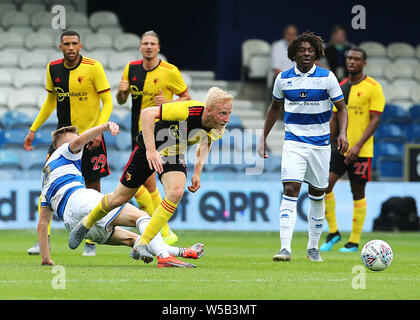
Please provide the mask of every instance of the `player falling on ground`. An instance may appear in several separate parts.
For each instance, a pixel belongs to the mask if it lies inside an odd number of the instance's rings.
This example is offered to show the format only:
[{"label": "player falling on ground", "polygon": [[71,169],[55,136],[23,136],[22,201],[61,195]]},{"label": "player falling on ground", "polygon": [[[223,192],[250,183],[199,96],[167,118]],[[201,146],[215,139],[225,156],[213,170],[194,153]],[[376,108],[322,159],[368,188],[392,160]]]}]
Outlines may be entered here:
[{"label": "player falling on ground", "polygon": [[198,143],[193,175],[191,179],[192,184],[188,188],[190,192],[196,192],[200,187],[200,176],[213,141],[220,139],[223,134],[232,109],[233,96],[218,88],[214,87],[208,91],[205,103],[193,100],[163,104],[159,107],[150,107],[143,110],[141,115],[142,123],[142,129],[137,138],[137,144],[127,164],[120,181],[115,190],[104,197],[86,218],[74,228],[69,237],[69,246],[73,249],[77,247],[93,224],[115,208],[129,201],[148,177],[156,171],[165,190],[165,198],[153,213],[151,221],[139,240],[133,248],[132,253],[134,258],[148,260],[151,256],[147,249],[148,244],[168,221],[176,209],[185,189],[187,176],[184,155],[188,146]]},{"label": "player falling on ground", "polygon": [[[41,207],[38,228],[39,245],[42,257],[42,264],[51,265],[55,264],[50,257],[48,241],[48,227],[54,213],[64,220],[65,227],[70,231],[85,216],[92,210],[104,195],[93,189],[86,189],[81,170],[81,161],[84,146],[95,137],[109,130],[113,136],[119,132],[118,124],[111,122],[107,123],[87,130],[79,136],[74,126],[69,126],[59,129],[53,133],[53,144],[56,150],[49,158],[43,169],[43,176],[41,198]],[[115,208],[92,226],[85,237],[99,244],[118,245],[126,245],[132,248],[140,235],[117,226],[137,227],[140,233],[144,232],[150,220],[149,215],[145,212],[128,203]],[[203,255],[203,245],[198,243],[190,248],[179,248],[170,246],[164,243],[160,233],[157,233],[155,237],[150,241],[147,248],[149,252],[156,256],[158,260],[157,267],[196,267],[175,258],[174,256],[197,259]]]},{"label": "player falling on ground", "polygon": [[[24,140],[24,148],[29,151],[33,150],[32,143],[35,137],[35,133],[48,118],[55,109],[57,110],[57,128],[72,125],[76,126],[80,133],[97,125],[105,123],[109,120],[113,107],[109,84],[102,64],[98,61],[81,55],[82,45],[79,34],[71,29],[61,33],[59,47],[63,55],[62,59],[52,61],[47,65],[46,82],[47,98]],[[104,137],[100,135],[93,138],[91,143],[86,145],[82,160],[82,172],[87,188],[91,188],[100,192],[100,179],[110,174],[107,159],[107,152]],[[87,241],[83,255],[96,255],[95,243]],[[28,250],[28,254],[39,254],[39,247],[36,245]],[[51,155],[54,150],[53,146],[50,146],[47,156]]]},{"label": "player falling on ground", "polygon": [[[160,51],[160,42],[159,37],[155,31],[147,31],[141,36],[140,49],[142,60],[131,61],[126,66],[123,73],[116,96],[118,103],[122,104],[126,103],[129,95],[131,94],[132,105],[131,110],[131,126],[132,148],[134,150],[136,143],[136,138],[141,129],[141,111],[148,107],[152,107],[165,103],[172,102],[173,96],[177,95],[178,99],[174,101],[185,101],[191,99],[188,89],[178,68],[174,65],[160,59],[158,55]],[[153,173],[139,189],[135,196],[135,198],[140,208],[152,215],[155,210],[162,200],[156,185],[156,175]],[[176,243],[178,239],[177,235],[171,230],[167,223],[161,230],[164,241],[168,244],[172,245]]]},{"label": "player falling on ground", "polygon": [[324,199],[325,191],[328,186],[328,177],[330,153],[330,134],[331,100],[338,109],[338,120],[340,124],[340,131],[337,141],[339,153],[344,153],[347,149],[348,145],[346,137],[347,119],[347,113],[343,95],[337,80],[333,73],[315,65],[315,61],[321,59],[324,53],[322,43],[322,39],[311,32],[304,32],[289,44],[288,51],[289,59],[296,62],[296,67],[280,73],[276,78],[274,86],[272,102],[267,112],[263,134],[257,151],[261,157],[268,158],[266,151],[266,138],[279,116],[281,109],[284,108],[285,138],[283,147],[281,172],[283,187],[283,193],[279,213],[281,249],[273,258],[274,261],[289,261],[291,257],[291,243],[296,220],[297,206],[297,201],[302,182],[309,183],[309,200],[308,225],[309,240],[307,244],[307,257],[312,261],[322,261],[318,248],[318,244],[322,231],[324,215]]},{"label": "player falling on ground", "polygon": [[[349,150],[343,155],[334,150],[331,155],[329,183],[325,198],[326,209],[325,214],[328,223],[329,233],[324,244],[320,247],[320,251],[330,251],[335,243],[341,240],[336,220],[335,201],[333,190],[335,184],[344,173],[348,173],[354,203],[352,229],[349,240],[339,252],[353,252],[358,251],[358,245],[360,241],[364,220],[366,215],[367,205],[365,195],[365,186],[370,179],[371,165],[371,160],[373,156],[374,139],[373,134],[379,125],[380,117],[385,105],[385,100],[381,86],[377,81],[363,73],[363,69],[366,64],[367,54],[362,48],[352,48],[348,53],[346,60],[346,66],[350,76],[340,83],[348,109],[349,118],[347,132],[349,143]],[[337,130],[337,116],[334,109],[334,113],[331,119],[332,138]]]}]

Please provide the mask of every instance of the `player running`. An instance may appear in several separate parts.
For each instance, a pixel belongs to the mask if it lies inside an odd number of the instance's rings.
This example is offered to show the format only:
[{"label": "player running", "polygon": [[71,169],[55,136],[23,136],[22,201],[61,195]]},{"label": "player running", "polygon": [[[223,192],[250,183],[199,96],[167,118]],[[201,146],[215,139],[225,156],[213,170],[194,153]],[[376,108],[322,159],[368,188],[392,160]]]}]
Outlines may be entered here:
[{"label": "player running", "polygon": [[[84,146],[95,137],[107,131],[114,135],[119,134],[119,126],[111,121],[92,128],[79,135],[76,128],[72,126],[64,127],[53,132],[53,145],[56,150],[49,158],[43,169],[43,176],[41,198],[41,207],[38,228],[38,236],[43,265],[54,265],[50,257],[48,241],[48,226],[54,213],[64,220],[65,227],[70,231],[85,216],[91,211],[104,195],[93,189],[86,189],[81,170],[81,160]],[[150,220],[149,215],[143,211],[127,203],[115,208],[91,227],[85,238],[100,244],[133,246],[140,236],[137,234],[117,226],[137,227],[140,233],[144,232]],[[203,245],[198,243],[189,248],[172,247],[164,243],[160,233],[159,233],[149,242],[147,250],[158,258],[158,267],[185,267],[190,268],[195,266],[175,258],[175,256],[196,259],[203,256]],[[150,263],[152,259],[144,262]]]},{"label": "player running", "polygon": [[191,179],[192,184],[188,188],[190,192],[196,192],[200,187],[200,176],[213,141],[217,140],[222,137],[232,109],[233,96],[214,86],[208,92],[205,103],[193,100],[169,103],[165,103],[157,107],[150,107],[142,110],[142,129],[137,138],[137,144],[125,168],[120,181],[115,190],[104,197],[86,218],[74,228],[69,237],[69,246],[73,249],[77,247],[95,222],[102,218],[115,208],[129,201],[148,177],[156,171],[165,190],[165,198],[155,210],[150,223],[132,250],[133,256],[139,259],[150,259],[151,255],[147,251],[147,246],[150,242],[172,216],[182,198],[186,183],[187,174],[184,154],[188,146],[197,144],[196,159],[193,175]]}]

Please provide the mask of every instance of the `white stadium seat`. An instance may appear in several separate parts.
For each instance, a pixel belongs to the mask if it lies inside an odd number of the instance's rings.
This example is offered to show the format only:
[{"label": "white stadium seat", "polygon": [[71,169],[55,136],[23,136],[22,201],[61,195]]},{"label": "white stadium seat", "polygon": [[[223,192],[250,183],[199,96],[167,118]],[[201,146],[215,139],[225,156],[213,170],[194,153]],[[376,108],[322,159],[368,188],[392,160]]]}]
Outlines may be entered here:
[{"label": "white stadium seat", "polygon": [[31,107],[35,109],[38,109],[38,103],[36,95],[32,93],[28,92],[24,90],[20,90],[9,93],[8,100],[9,108],[12,110],[18,110],[24,108]]},{"label": "white stadium seat", "polygon": [[0,33],[0,49],[7,48],[23,48],[24,44],[24,38],[21,34],[13,32],[2,32],[4,33]]},{"label": "white stadium seat", "polygon": [[14,67],[19,65],[19,56],[13,53],[6,50],[0,52],[0,67]]},{"label": "white stadium seat", "polygon": [[384,68],[381,66],[374,63],[367,63],[363,70],[364,74],[368,75],[376,79],[376,78],[380,78],[384,77]]},{"label": "white stadium seat", "polygon": [[120,71],[122,75],[123,70],[128,63],[135,60],[138,60],[138,57],[134,56],[133,54],[122,52],[117,52],[109,55],[108,60],[108,69],[113,71],[116,70]]},{"label": "white stadium seat", "polygon": [[37,12],[31,15],[30,20],[31,26],[37,29],[43,27],[45,27],[51,30],[56,30],[52,29],[51,23],[53,16],[53,14],[49,11],[40,11],[42,12]]},{"label": "white stadium seat", "polygon": [[411,79],[413,76],[413,70],[410,66],[403,64],[397,63],[393,63],[387,66],[386,67],[384,73],[388,80],[392,81],[398,78],[406,78]]},{"label": "white stadium seat", "polygon": [[16,73],[14,76],[14,85],[16,88],[29,87],[44,87],[45,85],[45,78],[44,80],[45,73],[45,69],[43,73],[41,70],[20,70],[22,71]]},{"label": "white stadium seat", "polygon": [[87,37],[84,42],[85,48],[90,51],[92,50],[99,49],[112,49],[112,37],[106,34],[92,34],[88,36]]},{"label": "white stadium seat", "polygon": [[8,13],[2,17],[2,25],[7,29],[14,26],[29,26],[30,24],[30,20],[29,15],[23,12],[17,11],[8,12]]},{"label": "white stadium seat", "polygon": [[402,57],[414,57],[414,47],[411,45],[407,43],[401,42],[393,42],[388,45],[386,50],[387,52],[387,56],[394,60],[395,59]]},{"label": "white stadium seat", "polygon": [[267,62],[269,67],[270,52],[271,50],[271,45],[267,41],[260,39],[248,39],[242,43],[242,68],[244,73],[243,76],[247,73],[250,78],[265,78],[268,71]]},{"label": "white stadium seat", "polygon": [[44,3],[23,3],[20,8],[20,12],[21,11],[30,15],[31,15],[37,12],[42,12],[46,10],[47,9]]},{"label": "white stadium seat", "polygon": [[46,67],[49,61],[49,57],[41,52],[33,51],[34,52],[30,51],[24,53],[20,55],[19,60],[19,66],[24,69],[34,68],[41,69]]},{"label": "white stadium seat", "polygon": [[413,69],[413,76],[420,84],[420,64],[416,66]]},{"label": "white stadium seat", "polygon": [[117,15],[114,12],[110,11],[98,11],[93,13],[92,13],[89,18],[89,23],[91,27],[95,30],[96,30],[101,27],[110,26],[118,26],[119,24],[119,19]]},{"label": "white stadium seat", "polygon": [[14,3],[0,3],[0,22],[1,22],[4,15],[8,14],[8,12],[17,11],[18,8],[17,7]]},{"label": "white stadium seat", "polygon": [[371,57],[382,57],[386,56],[386,47],[381,43],[373,41],[367,41],[360,43],[359,47],[360,47],[366,51],[368,58]]},{"label": "white stadium seat", "polygon": [[66,15],[66,21],[67,27],[68,29],[82,27],[88,27],[89,25],[89,20],[87,16],[83,13],[75,11],[73,12],[67,12]]},{"label": "white stadium seat", "polygon": [[410,88],[410,92],[411,98],[414,104],[420,104],[420,84],[417,84],[417,85]]},{"label": "white stadium seat", "polygon": [[24,44],[27,49],[31,50],[39,48],[51,48],[55,46],[55,40],[54,38],[51,34],[39,32],[28,33],[24,38]]},{"label": "white stadium seat", "polygon": [[123,51],[129,49],[135,50],[139,50],[140,44],[140,36],[137,35],[132,33],[123,33],[114,37],[113,41],[113,45],[116,50],[119,51]]},{"label": "white stadium seat", "polygon": [[[8,87],[13,86],[13,78],[12,73],[5,70],[0,69],[0,90],[2,89],[1,87]],[[1,60],[1,56],[0,58]]]}]

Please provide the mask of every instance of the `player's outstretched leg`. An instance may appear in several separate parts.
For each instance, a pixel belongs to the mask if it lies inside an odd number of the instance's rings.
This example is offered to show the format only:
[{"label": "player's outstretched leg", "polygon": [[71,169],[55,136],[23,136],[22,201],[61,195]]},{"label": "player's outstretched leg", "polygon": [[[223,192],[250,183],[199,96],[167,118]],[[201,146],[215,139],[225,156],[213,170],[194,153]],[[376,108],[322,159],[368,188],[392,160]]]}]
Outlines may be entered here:
[{"label": "player's outstretched leg", "polygon": [[186,263],[176,258],[172,255],[167,256],[169,257],[165,257],[157,256],[158,262],[157,267],[161,267],[159,268],[166,267],[177,267],[192,268],[196,268],[196,266],[192,264],[188,263]]},{"label": "player's outstretched leg", "polygon": [[80,220],[74,227],[71,231],[69,236],[68,243],[70,248],[72,249],[76,249],[80,244],[83,240],[86,235],[89,231],[89,229],[84,226],[82,222],[84,220]]}]

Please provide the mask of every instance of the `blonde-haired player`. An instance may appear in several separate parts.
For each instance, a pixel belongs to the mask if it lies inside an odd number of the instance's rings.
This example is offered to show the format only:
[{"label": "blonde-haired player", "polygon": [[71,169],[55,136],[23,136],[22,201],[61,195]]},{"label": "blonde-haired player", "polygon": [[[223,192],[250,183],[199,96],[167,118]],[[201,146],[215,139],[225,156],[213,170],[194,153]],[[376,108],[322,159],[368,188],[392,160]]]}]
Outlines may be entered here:
[{"label": "blonde-haired player", "polygon": [[149,224],[139,240],[133,248],[132,255],[135,259],[141,259],[146,261],[153,258],[147,250],[148,244],[168,221],[176,209],[185,189],[187,175],[184,154],[188,146],[198,143],[195,164],[191,184],[188,188],[190,192],[196,192],[200,187],[200,176],[212,142],[221,138],[232,110],[233,96],[218,88],[214,87],[208,91],[205,104],[194,100],[160,104],[162,105],[144,109],[141,114],[142,124],[142,129],[137,138],[137,144],[126,166],[119,183],[114,191],[106,195],[83,221],[73,229],[69,237],[69,247],[75,249],[95,222],[102,218],[115,208],[129,201],[148,177],[156,171],[165,190],[165,198],[155,210]]},{"label": "blonde-haired player", "polygon": [[[43,176],[40,217],[38,227],[38,235],[43,265],[54,265],[49,253],[48,238],[48,226],[54,213],[64,220],[65,227],[70,230],[93,208],[104,195],[93,189],[86,189],[81,170],[81,161],[84,145],[96,136],[106,131],[110,131],[114,135],[118,134],[119,128],[117,124],[112,122],[108,122],[102,125],[91,128],[79,135],[75,126],[62,127],[53,133],[53,145],[56,150],[49,158],[43,169]],[[141,234],[151,220],[147,213],[129,204],[125,204],[116,208],[103,218],[94,224],[85,237],[100,244],[133,246],[139,235],[118,226],[137,227]],[[159,233],[149,244],[148,248],[158,259],[158,267],[196,267],[177,259],[174,256],[197,259],[202,257],[203,245],[198,243],[190,248],[177,248],[165,244]]]}]

